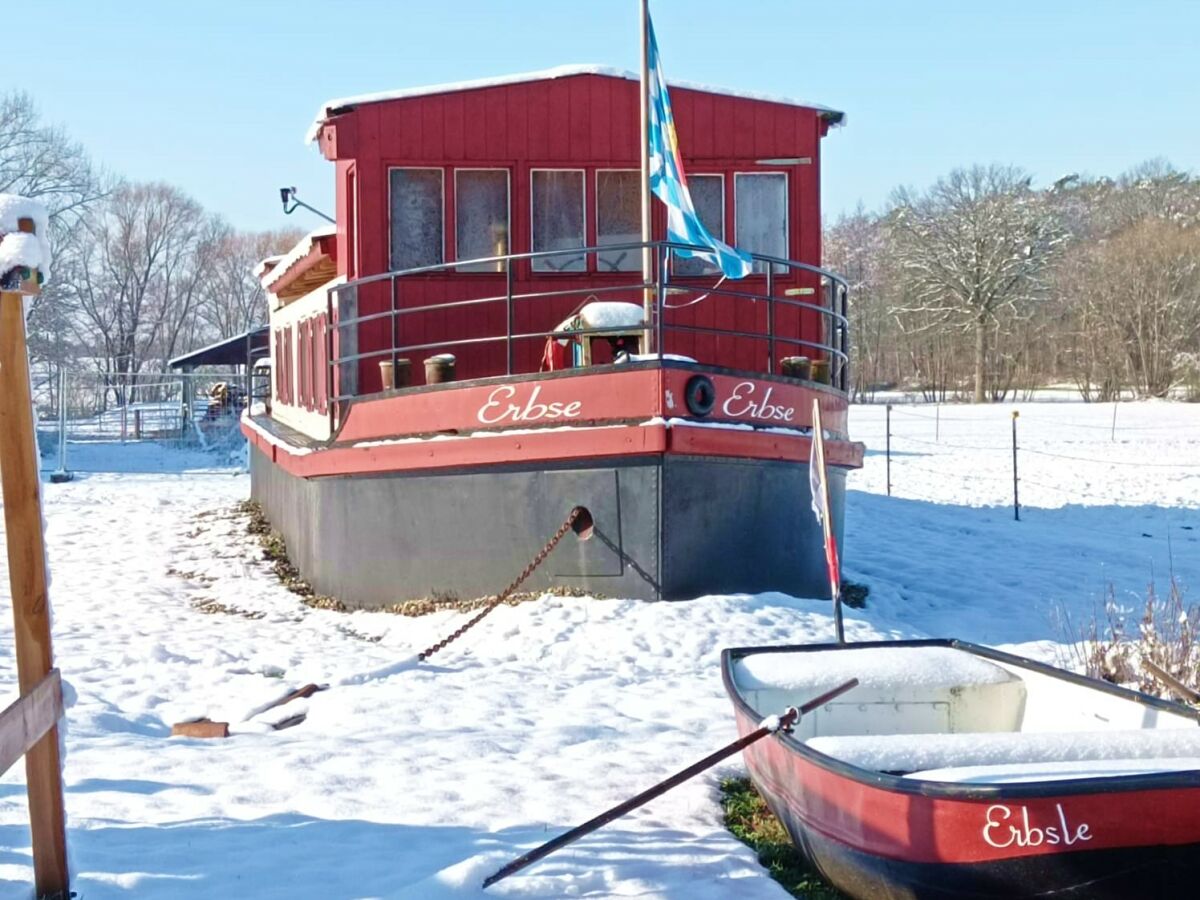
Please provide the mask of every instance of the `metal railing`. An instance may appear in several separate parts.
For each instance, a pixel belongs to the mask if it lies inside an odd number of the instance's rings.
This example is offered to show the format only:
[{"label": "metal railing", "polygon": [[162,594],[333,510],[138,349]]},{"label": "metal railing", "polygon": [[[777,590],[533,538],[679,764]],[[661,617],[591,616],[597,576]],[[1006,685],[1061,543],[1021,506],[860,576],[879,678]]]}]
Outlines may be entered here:
[{"label": "metal railing", "polygon": [[[783,355],[821,355],[830,362],[830,384],[845,391],[849,382],[848,284],[841,276],[813,265],[754,253],[755,271],[743,281],[725,281],[715,269],[711,275],[680,275],[671,272],[672,251],[705,249],[663,240],[514,254],[457,261],[370,276],[330,288],[327,300],[327,395],[335,402],[358,396],[356,371],[361,360],[396,360],[410,353],[504,344],[505,367],[488,375],[515,374],[515,345],[520,342],[579,336],[597,337],[630,330],[625,326],[556,330],[552,321],[563,317],[552,312],[550,304],[555,298],[578,297],[586,302],[616,295],[650,297],[651,321],[639,324],[652,339],[653,347],[641,346],[641,354],[660,356],[670,352],[670,338],[677,333],[764,341],[764,371],[773,373]],[[402,343],[403,323],[407,317],[504,305],[504,332],[466,337],[439,335],[437,339]],[[678,310],[696,306],[711,297],[726,297],[755,306],[765,302],[765,328],[755,331],[682,322]],[[616,272],[555,271],[550,260],[567,256],[575,260],[623,251],[640,251],[647,246],[655,253],[654,277],[647,282],[638,272],[620,273],[627,278],[617,281]],[[453,276],[455,287],[473,282],[486,286],[502,278],[505,290],[478,297],[409,306],[401,304],[403,284],[420,279],[427,283],[444,274]],[[376,348],[358,352],[359,326],[373,322],[389,322],[391,336]],[[517,330],[517,310],[526,305],[544,305],[548,330]],[[358,316],[358,295],[375,286],[388,291],[386,309]],[[821,316],[823,341],[800,339],[798,323],[803,310]],[[781,334],[778,325],[780,309],[797,309],[795,333]],[[587,285],[552,289],[553,281],[566,278],[587,279]],[[794,296],[822,292],[825,302],[797,301]],[[686,302],[669,303],[667,298],[691,294],[697,295]],[[519,266],[521,284],[531,289],[517,292]],[[552,270],[534,270],[537,260]],[[816,279],[820,287],[800,285]],[[493,267],[481,273],[480,266]]]}]

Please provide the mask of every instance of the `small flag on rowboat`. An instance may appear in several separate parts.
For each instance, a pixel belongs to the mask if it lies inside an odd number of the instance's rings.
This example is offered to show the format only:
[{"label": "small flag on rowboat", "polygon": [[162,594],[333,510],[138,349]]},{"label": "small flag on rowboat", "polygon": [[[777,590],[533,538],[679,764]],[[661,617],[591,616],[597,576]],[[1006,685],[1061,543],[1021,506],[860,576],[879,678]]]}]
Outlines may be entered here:
[{"label": "small flag on rowboat", "polygon": [[840,568],[837,545],[830,513],[830,503],[824,449],[824,435],[820,414],[819,401],[814,399],[812,415],[812,434],[809,472],[812,509],[822,530],[826,563],[831,597],[835,605],[835,625],[839,643],[844,642],[840,592]]},{"label": "small flag on rowboat", "polygon": [[671,251],[679,256],[700,258],[720,268],[725,277],[737,279],[750,274],[753,264],[750,255],[730,246],[714,236],[702,224],[693,204],[687,184],[670,101],[652,24],[648,24],[649,60],[649,139],[650,189],[667,207],[667,236],[670,241],[710,248],[710,252],[679,250]]}]

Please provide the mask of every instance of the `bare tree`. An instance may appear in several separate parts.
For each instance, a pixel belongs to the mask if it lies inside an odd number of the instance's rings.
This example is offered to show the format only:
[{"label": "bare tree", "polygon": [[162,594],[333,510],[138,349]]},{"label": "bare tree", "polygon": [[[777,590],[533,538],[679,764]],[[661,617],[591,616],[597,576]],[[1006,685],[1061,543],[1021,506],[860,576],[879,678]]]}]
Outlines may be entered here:
[{"label": "bare tree", "polygon": [[856,398],[862,399],[871,395],[873,391],[897,378],[896,365],[888,365],[894,359],[896,326],[888,308],[884,274],[887,252],[882,225],[879,217],[866,212],[861,205],[853,214],[843,216],[826,230],[824,238],[824,264],[847,279],[850,295],[852,389]]},{"label": "bare tree", "polygon": [[207,299],[199,312],[213,340],[231,337],[266,322],[268,314],[266,296],[260,281],[253,273],[254,267],[266,257],[286,252],[304,236],[298,228],[258,233],[239,233],[226,228],[217,245]]},{"label": "bare tree", "polygon": [[77,264],[71,272],[82,327],[98,339],[93,353],[105,372],[124,374],[137,373],[148,356],[172,353],[182,331],[190,322],[211,262],[211,248],[214,235],[210,219],[193,199],[165,184],[122,184],[84,220],[86,233]]},{"label": "bare tree", "polygon": [[[60,129],[43,124],[33,102],[25,93],[0,93],[0,191],[39,199],[48,208],[56,257],[60,261],[69,257],[77,242],[80,218],[104,193],[103,179],[94,168],[83,148]],[[33,365],[47,376],[48,394],[53,403],[59,368],[76,354],[77,344],[70,337],[69,316],[69,286],[62,278],[52,278],[42,293],[35,297],[29,316],[29,344]]]},{"label": "bare tree", "polygon": [[987,368],[990,358],[1011,365],[996,339],[1012,321],[1028,313],[1031,303],[1043,292],[1046,269],[1058,251],[1064,237],[1051,210],[1030,187],[1030,178],[1016,168],[995,165],[955,170],[922,195],[902,189],[896,193],[888,221],[889,236],[908,287],[908,298],[894,310],[920,330],[956,331],[973,335],[973,399],[981,403],[988,394]]}]

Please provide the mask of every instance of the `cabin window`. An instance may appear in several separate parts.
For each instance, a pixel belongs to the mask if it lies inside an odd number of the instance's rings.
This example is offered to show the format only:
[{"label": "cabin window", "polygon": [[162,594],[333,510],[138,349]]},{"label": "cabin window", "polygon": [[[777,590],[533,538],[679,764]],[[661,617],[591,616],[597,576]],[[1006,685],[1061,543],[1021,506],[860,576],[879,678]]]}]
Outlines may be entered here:
[{"label": "cabin window", "polygon": [[[687,178],[689,190],[694,206],[701,222],[714,237],[723,240],[725,235],[724,220],[725,203],[724,198],[724,176],[717,174],[689,174]],[[702,259],[692,258],[682,258],[675,256],[673,268],[676,274],[687,276],[707,275],[718,272],[719,268]]]},{"label": "cabin window", "polygon": [[[735,177],[736,241],[739,248],[750,252],[784,258],[788,258],[787,176],[783,173],[737,173]],[[755,261],[754,272],[766,272],[766,264]],[[775,272],[786,271],[786,266],[775,265]]]},{"label": "cabin window", "polygon": [[[532,170],[531,175],[532,252],[571,250],[585,246],[584,227],[584,172],[580,170]],[[585,254],[564,253],[550,257],[532,259],[532,267],[535,272],[567,271],[573,272],[586,270]]]},{"label": "cabin window", "polygon": [[[640,174],[638,170],[599,170],[597,174],[596,209],[597,245],[627,244],[641,242],[640,202],[641,198]],[[639,249],[627,249],[597,253],[598,270],[602,272],[638,271],[641,267],[641,254]]]},{"label": "cabin window", "polygon": [[[458,260],[502,256],[509,254],[509,172],[504,169],[460,169],[455,172],[455,230],[457,254]],[[457,270],[472,272],[504,272],[504,261],[470,265],[458,265]]]},{"label": "cabin window", "polygon": [[394,168],[389,171],[390,203],[390,269],[394,271],[441,264],[444,260],[443,213],[443,171],[435,168]]}]

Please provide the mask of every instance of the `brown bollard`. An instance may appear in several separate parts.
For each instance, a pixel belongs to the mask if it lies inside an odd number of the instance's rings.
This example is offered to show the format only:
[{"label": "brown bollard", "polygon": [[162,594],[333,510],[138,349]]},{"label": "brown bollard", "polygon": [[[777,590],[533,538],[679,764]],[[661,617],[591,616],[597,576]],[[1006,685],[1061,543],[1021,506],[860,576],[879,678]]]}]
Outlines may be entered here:
[{"label": "brown bollard", "polygon": [[453,382],[455,378],[456,359],[454,355],[446,353],[425,359],[426,384],[437,384]]},{"label": "brown bollard", "polygon": [[791,377],[803,380],[810,380],[812,376],[812,362],[809,357],[803,356],[790,356],[784,357],[781,361],[781,374],[787,377]]}]

